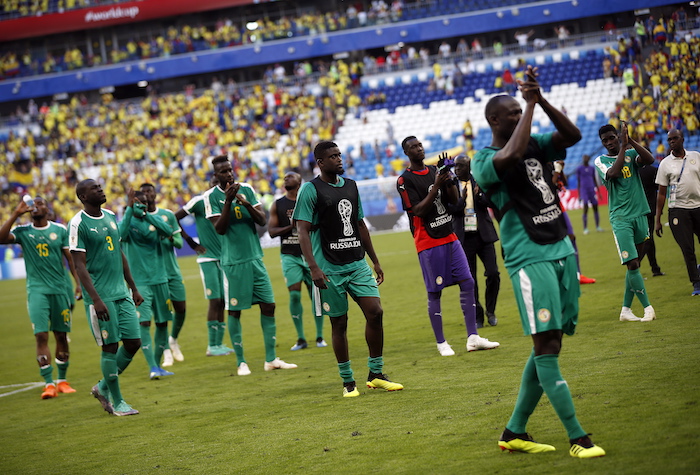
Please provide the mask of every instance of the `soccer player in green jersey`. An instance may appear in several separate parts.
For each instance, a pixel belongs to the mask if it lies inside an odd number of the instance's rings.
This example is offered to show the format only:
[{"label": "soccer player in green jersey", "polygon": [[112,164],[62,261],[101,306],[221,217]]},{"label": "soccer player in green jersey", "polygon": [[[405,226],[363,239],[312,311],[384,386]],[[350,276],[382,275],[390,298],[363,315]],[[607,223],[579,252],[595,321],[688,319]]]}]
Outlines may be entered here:
[{"label": "soccer player in green jersey", "polygon": [[106,197],[99,183],[89,178],[77,183],[76,194],[84,208],[71,219],[69,226],[69,248],[82,286],[87,316],[94,337],[101,350],[101,367],[103,378],[90,391],[108,413],[120,416],[139,414],[123,398],[118,377],[128,366],[141,345],[136,307],[144,301],[137,289],[125,256],[121,250],[120,236],[114,213],[101,207],[106,201]]},{"label": "soccer player in green jersey", "polygon": [[[350,361],[347,337],[348,311],[348,294],[358,303],[366,319],[365,336],[369,351],[367,388],[391,391],[403,390],[403,385],[391,381],[383,371],[383,313],[378,287],[384,280],[384,274],[372,243],[369,232],[365,224],[362,206],[356,183],[352,180],[343,178],[344,168],[340,150],[334,142],[322,141],[314,147],[314,155],[321,174],[313,180],[304,184],[299,191],[293,217],[297,227],[301,249],[310,269],[314,285],[320,289],[320,297],[323,314],[328,315],[332,329],[332,343],[343,385],[343,397],[359,397]],[[365,259],[365,253],[372,259],[376,278]]]},{"label": "soccer player in green jersey", "polygon": [[[297,230],[292,221],[292,216],[301,182],[301,175],[295,172],[287,172],[284,177],[285,195],[274,202],[270,209],[270,216],[268,226],[268,232],[272,238],[279,236],[281,243],[281,258],[282,270],[289,293],[289,308],[298,338],[296,344],[291,347],[292,352],[309,347],[304,333],[303,318],[303,306],[301,302],[301,293],[302,281],[306,286],[313,302],[313,285],[309,268],[301,252]],[[323,338],[323,317],[319,311],[315,316],[316,332],[316,347],[326,347],[327,344]]]},{"label": "soccer player in green jersey", "polygon": [[[639,173],[639,169],[645,165],[652,164],[654,160],[653,155],[640,144],[628,137],[627,125],[623,120],[619,136],[616,129],[610,124],[603,125],[598,132],[601,142],[608,152],[596,158],[594,164],[599,176],[608,190],[609,208],[609,216],[617,249],[622,264],[626,265],[625,289],[620,317],[620,321],[639,321],[648,322],[655,319],[656,315],[647,295],[643,278],[640,271],[640,261],[645,254],[647,241],[649,237],[649,228],[646,216],[650,211]],[[644,317],[640,319],[633,314],[631,307],[635,295],[644,308]]]},{"label": "soccer player in green jersey", "polygon": [[[512,282],[524,332],[532,338],[533,348],[524,369],[516,405],[498,443],[502,450],[536,453],[555,451],[552,445],[536,443],[525,429],[544,392],[568,433],[571,456],[581,458],[605,456],[605,451],[594,444],[577,419],[570,390],[560,371],[559,362],[563,333],[573,335],[577,322],[580,290],[575,256],[552,177],[550,162],[564,158],[566,148],[581,140],[580,130],[561,112],[551,105],[541,94],[536,69],[528,66],[525,81],[518,81],[526,103],[524,112],[516,99],[507,95],[494,96],[486,105],[485,115],[492,132],[492,145],[477,152],[472,162],[472,173],[478,184],[499,210],[501,238],[504,255],[504,263]],[[533,114],[538,104],[556,128],[555,133],[531,134]]]},{"label": "soccer player in green jersey", "polygon": [[248,184],[235,182],[232,167],[226,154],[212,158],[213,171],[220,184],[205,192],[204,199],[207,219],[211,221],[217,233],[222,236],[221,262],[224,273],[224,294],[226,298],[226,308],[229,313],[228,323],[230,335],[238,361],[238,375],[245,376],[251,373],[244,356],[241,326],[241,311],[250,308],[254,304],[260,304],[260,320],[263,332],[265,351],[264,370],[287,369],[297,368],[296,364],[287,363],[276,356],[276,340],[275,305],[271,282],[262,259],[263,255],[255,224],[262,226],[266,224],[265,214],[252,187]]},{"label": "soccer player in green jersey", "polygon": [[[223,273],[220,262],[221,252],[221,237],[216,232],[213,225],[206,217],[204,198],[203,194],[194,197],[182,208],[175,213],[176,218],[180,221],[188,215],[194,218],[199,243],[191,238],[183,228],[181,233],[184,240],[197,254],[197,262],[200,268],[200,274],[206,298],[209,302],[207,314],[208,343],[206,352],[206,356],[224,356],[230,354],[234,350],[222,344],[226,330],[226,323],[224,319],[225,305],[223,281]],[[219,182],[214,178],[211,182],[211,186],[216,186]]]},{"label": "soccer player in green jersey", "polygon": [[[130,267],[134,280],[144,299],[138,310],[142,351],[150,369],[149,374],[150,379],[158,379],[162,376],[169,376],[174,374],[160,367],[161,359],[168,343],[168,322],[173,320],[169,305],[168,277],[164,253],[161,243],[162,239],[168,239],[173,235],[172,227],[156,214],[146,212],[147,202],[145,194],[141,191],[129,190],[127,206],[123,218],[118,225],[124,252]],[[155,321],[155,341],[151,338],[151,320]]]},{"label": "soccer player in green jersey", "polygon": [[[68,248],[68,232],[64,225],[48,220],[49,209],[45,200],[36,196],[33,209],[22,199],[9,219],[0,227],[0,244],[19,244],[23,252],[27,278],[27,307],[36,342],[36,353],[41,375],[46,383],[40,398],[47,399],[55,397],[60,393],[71,393],[76,392],[65,379],[69,363],[69,346],[67,335],[71,330],[71,311],[73,304],[72,287],[63,262],[65,258],[76,283],[75,297],[81,297],[78,278]],[[49,344],[49,331],[53,332],[56,343],[55,360],[58,370],[58,378],[54,381]],[[31,212],[32,223],[11,228],[18,218],[27,212]],[[67,293],[59,283],[67,281],[71,292]]]},{"label": "soccer player in green jersey", "polygon": [[168,339],[168,346],[164,353],[163,367],[171,366],[174,361],[185,361],[178,342],[178,338],[186,317],[186,294],[184,282],[174,249],[175,248],[182,248],[183,243],[180,226],[172,211],[156,207],[156,187],[148,182],[140,186],[140,190],[145,193],[147,201],[147,213],[156,214],[171,227],[172,233],[171,237],[162,239],[161,244],[168,277],[169,294],[173,312],[173,323],[170,337]]}]

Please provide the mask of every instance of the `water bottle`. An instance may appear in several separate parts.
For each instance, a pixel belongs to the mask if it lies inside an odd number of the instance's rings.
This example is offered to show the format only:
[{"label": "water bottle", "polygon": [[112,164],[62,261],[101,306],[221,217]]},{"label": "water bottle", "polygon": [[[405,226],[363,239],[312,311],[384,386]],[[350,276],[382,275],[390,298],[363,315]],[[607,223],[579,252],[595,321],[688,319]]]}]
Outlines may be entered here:
[{"label": "water bottle", "polygon": [[28,207],[33,208],[34,208],[34,200],[30,195],[26,194],[22,198],[25,203],[26,203]]}]

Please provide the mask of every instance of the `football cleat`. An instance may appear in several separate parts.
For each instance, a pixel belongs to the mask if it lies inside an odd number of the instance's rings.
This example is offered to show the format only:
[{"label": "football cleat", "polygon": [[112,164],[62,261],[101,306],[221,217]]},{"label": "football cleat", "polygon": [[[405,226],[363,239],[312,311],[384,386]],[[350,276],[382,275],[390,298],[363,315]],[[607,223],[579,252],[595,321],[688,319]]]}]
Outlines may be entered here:
[{"label": "football cleat", "polygon": [[596,282],[596,279],[587,277],[581,274],[579,277],[579,280],[580,284],[592,284]]},{"label": "football cleat", "polygon": [[694,282],[693,285],[693,291],[691,295],[692,296],[700,296],[700,282]]},{"label": "football cleat", "polygon": [[398,391],[404,389],[402,384],[393,382],[389,380],[387,374],[375,373],[370,372],[368,376],[367,383],[367,387],[371,389],[383,389],[387,391]]},{"label": "football cleat", "polygon": [[229,354],[234,351],[233,350],[229,348],[222,345],[220,346],[208,346],[206,352],[206,356],[224,356]]},{"label": "football cleat", "polygon": [[99,384],[97,384],[91,388],[91,394],[100,402],[104,410],[110,414],[114,413],[113,412],[113,407],[109,399],[109,394],[104,395],[100,392],[99,388]]},{"label": "football cleat", "polygon": [[180,362],[184,361],[184,357],[179,346],[178,340],[170,336],[169,339],[169,344],[172,355],[175,360],[176,361]]},{"label": "football cleat", "polygon": [[326,347],[328,346],[327,342],[321,337],[318,337],[316,341],[316,346],[321,348]]},{"label": "football cleat", "polygon": [[45,385],[45,387],[41,395],[41,399],[48,399],[57,397],[58,394],[57,389],[55,384],[51,383]]},{"label": "football cleat", "polygon": [[126,416],[139,414],[139,411],[133,408],[123,400],[116,406],[115,405],[113,414],[116,416]]},{"label": "football cleat", "polygon": [[66,381],[60,381],[62,382],[58,382],[57,387],[58,392],[61,393],[75,393],[76,391],[75,389],[71,387],[69,383]]},{"label": "football cleat", "polygon": [[158,368],[158,369],[160,376],[170,376],[174,375],[174,373],[169,371],[162,368]]},{"label": "football cleat", "polygon": [[243,363],[240,363],[237,370],[237,374],[240,376],[244,376],[252,374],[250,369],[246,362],[241,362]]},{"label": "football cleat", "polygon": [[173,365],[174,361],[173,354],[171,349],[165,349],[163,353],[163,360],[162,367],[169,367]]},{"label": "football cleat", "polygon": [[593,444],[588,434],[586,436],[576,439],[570,439],[571,446],[569,453],[572,457],[583,458],[591,458],[606,456],[605,450],[600,447]]},{"label": "football cleat", "polygon": [[278,357],[273,360],[274,361],[264,363],[264,371],[270,371],[278,369],[292,369],[297,368],[296,364],[287,363],[282,360]]},{"label": "football cleat", "polygon": [[621,322],[630,321],[640,321],[641,319],[633,314],[630,308],[626,307],[623,307],[621,311],[620,316],[619,318]]},{"label": "football cleat", "polygon": [[297,343],[291,347],[291,351],[296,351],[300,350],[305,349],[309,346],[306,340],[302,339],[298,339]]},{"label": "football cleat", "polygon": [[159,379],[161,375],[160,372],[160,368],[158,367],[151,367],[149,373],[149,377],[151,380],[155,380]]},{"label": "football cleat", "polygon": [[481,337],[477,334],[469,335],[467,342],[466,347],[469,352],[473,351],[493,349],[499,347],[500,343],[496,342],[492,342],[485,338]]},{"label": "football cleat", "polygon": [[343,397],[345,398],[356,397],[360,395],[359,391],[356,386],[356,384],[354,381],[350,383],[344,383],[343,393]]},{"label": "football cleat", "polygon": [[451,346],[446,342],[448,341],[443,341],[445,342],[439,343],[437,345],[438,350],[442,357],[443,356],[451,356],[455,355],[455,353]]},{"label": "football cleat", "polygon": [[656,315],[654,310],[652,306],[650,305],[644,308],[644,317],[640,320],[643,322],[648,322],[652,321],[656,319]]},{"label": "football cleat", "polygon": [[546,444],[542,444],[535,442],[531,436],[527,433],[517,434],[507,429],[505,429],[498,443],[498,444],[502,451],[508,450],[510,452],[519,452],[531,454],[555,451],[556,447]]}]

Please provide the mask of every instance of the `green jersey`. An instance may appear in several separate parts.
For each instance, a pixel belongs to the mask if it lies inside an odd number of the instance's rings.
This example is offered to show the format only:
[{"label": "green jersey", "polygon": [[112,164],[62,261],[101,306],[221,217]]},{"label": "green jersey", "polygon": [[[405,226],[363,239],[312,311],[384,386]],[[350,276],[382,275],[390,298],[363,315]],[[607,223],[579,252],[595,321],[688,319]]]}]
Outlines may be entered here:
[{"label": "green jersey", "polygon": [[[71,252],[86,252],[86,266],[96,290],[102,301],[109,302],[130,297],[124,277],[124,272],[119,231],[114,213],[103,208],[101,217],[92,217],[82,210],[71,219],[69,225],[69,248]],[[84,298],[87,304],[94,303],[88,293],[83,289]]]},{"label": "green jersey", "polygon": [[[173,244],[170,238],[163,237],[161,241],[161,247],[163,254],[165,267],[168,275],[168,280],[174,279],[180,281],[182,280],[182,276]],[[172,211],[166,209],[156,208],[156,212],[150,214],[158,217],[170,227],[171,232],[171,236],[181,233],[181,229],[175,215]]]},{"label": "green jersey", "polygon": [[188,214],[194,217],[196,229],[200,244],[206,249],[205,253],[197,257],[197,263],[203,262],[216,261],[220,260],[221,254],[221,237],[216,231],[212,223],[206,217],[204,194],[191,199],[183,208]]},{"label": "green jersey", "polygon": [[142,219],[134,216],[132,207],[127,207],[124,217],[119,224],[119,230],[124,251],[135,283],[139,285],[152,285],[168,283],[168,275],[165,265],[164,253],[161,244],[162,240],[169,238],[172,232],[170,226],[156,215],[147,213]]},{"label": "green jersey", "polygon": [[616,156],[601,155],[595,159],[594,164],[603,183],[608,190],[609,212],[610,220],[623,219],[631,219],[647,215],[650,210],[644,191],[639,172],[641,166],[637,163],[638,153],[633,149],[627,149],[625,153],[625,164],[622,169],[620,177],[607,180],[606,174],[616,160]]},{"label": "green jersey", "polygon": [[[305,182],[301,187],[297,196],[297,200],[293,215],[293,220],[310,222],[313,229],[310,234],[313,255],[320,269],[327,275],[350,273],[367,265],[364,258],[356,261],[341,265],[332,263],[327,260],[324,255],[322,246],[321,233],[318,227],[320,223],[317,210],[317,190],[313,183],[309,182]],[[360,197],[358,193],[357,200],[358,220],[362,220],[364,215]],[[334,187],[342,187],[345,183],[344,178],[339,176],[336,184],[327,184]]]},{"label": "green jersey", "polygon": [[[231,206],[229,225],[221,241],[221,265],[227,265],[239,264],[262,258],[263,254],[254,220],[246,208],[234,201]],[[203,198],[205,206],[205,214],[207,219],[220,216],[226,199],[224,190],[217,185],[204,193]],[[253,189],[249,184],[241,183],[238,193],[244,196],[249,203],[254,206],[260,204]]]},{"label": "green jersey", "polygon": [[70,279],[64,264],[63,249],[68,249],[68,232],[66,226],[50,221],[44,228],[38,228],[31,224],[14,227],[11,233],[14,237],[14,242],[21,246],[23,253],[27,277],[27,291],[45,294],[61,294],[66,293],[65,285],[58,285],[58,283],[67,282],[67,287],[71,289]]},{"label": "green jersey", "polygon": [[[510,275],[527,265],[538,262],[561,259],[575,252],[568,236],[551,244],[538,244],[531,239],[515,209],[511,208],[504,213],[500,222],[501,241],[505,257],[504,263]],[[511,201],[511,195],[494,167],[492,158],[499,150],[490,147],[478,151],[471,163],[471,170],[474,177],[481,189],[488,193],[492,202],[500,209]],[[532,134],[531,136],[537,143],[543,153],[545,161],[553,161],[562,159],[565,155],[564,151],[559,151],[554,148],[552,142],[552,133],[546,134]]]}]

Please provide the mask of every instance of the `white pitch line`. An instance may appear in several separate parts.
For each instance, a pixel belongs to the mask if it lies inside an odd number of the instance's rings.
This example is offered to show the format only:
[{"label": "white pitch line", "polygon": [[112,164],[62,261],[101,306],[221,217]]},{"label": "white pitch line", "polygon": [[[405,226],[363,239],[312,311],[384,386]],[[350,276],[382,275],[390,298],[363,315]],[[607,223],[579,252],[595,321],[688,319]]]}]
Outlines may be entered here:
[{"label": "white pitch line", "polygon": [[28,383],[0,386],[0,390],[8,388],[17,387],[22,387],[22,389],[18,389],[7,393],[0,394],[0,398],[21,392],[31,390],[43,386],[46,382],[35,382],[31,383]]}]

